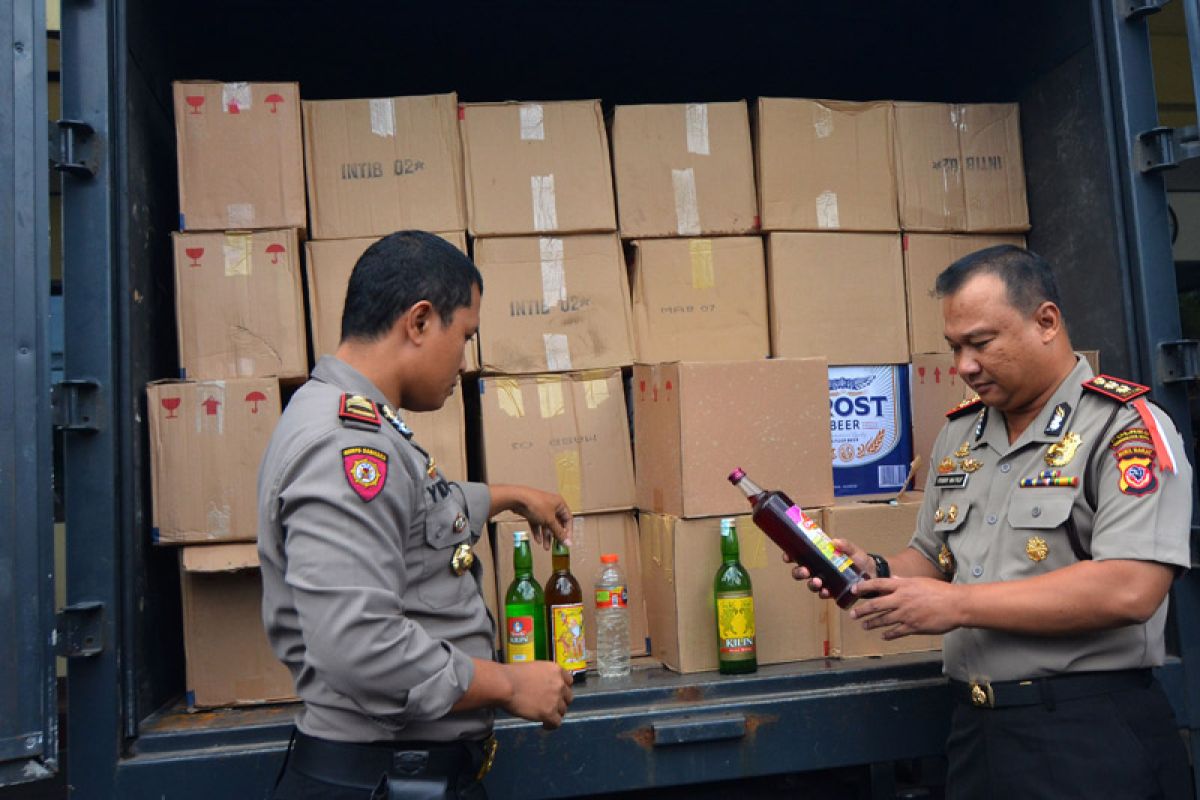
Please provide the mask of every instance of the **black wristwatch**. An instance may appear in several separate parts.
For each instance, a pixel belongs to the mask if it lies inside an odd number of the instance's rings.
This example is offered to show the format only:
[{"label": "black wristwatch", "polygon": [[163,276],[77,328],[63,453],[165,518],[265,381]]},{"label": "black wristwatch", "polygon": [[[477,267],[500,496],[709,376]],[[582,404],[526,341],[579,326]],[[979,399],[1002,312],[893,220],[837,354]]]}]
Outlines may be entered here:
[{"label": "black wristwatch", "polygon": [[890,565],[886,558],[878,554],[871,553],[867,554],[873,559],[876,571],[876,577],[881,578],[886,578],[891,577]]}]

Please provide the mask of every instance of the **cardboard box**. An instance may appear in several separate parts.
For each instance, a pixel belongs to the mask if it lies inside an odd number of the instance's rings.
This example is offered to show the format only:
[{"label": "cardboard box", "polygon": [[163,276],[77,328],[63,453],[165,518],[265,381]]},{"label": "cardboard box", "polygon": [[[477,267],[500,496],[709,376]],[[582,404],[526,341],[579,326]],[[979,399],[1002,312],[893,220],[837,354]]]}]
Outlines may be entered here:
[{"label": "cardboard box", "polygon": [[904,487],[912,459],[911,413],[909,401],[908,369],[906,365],[858,367],[830,367],[829,372],[829,390],[834,488],[835,496],[893,493]]},{"label": "cardboard box", "polygon": [[[584,632],[588,659],[594,663],[596,655],[596,628],[593,592],[595,582],[601,572],[600,555],[607,553],[616,553],[627,584],[631,656],[647,654],[647,624],[637,521],[632,511],[605,514],[578,516],[574,518],[571,553],[571,572],[582,588],[584,601]],[[526,520],[496,522],[498,594],[501,610],[501,631],[506,630],[507,619],[503,612],[503,599],[515,575],[512,560],[514,531],[530,530]],[[534,578],[543,589],[552,572],[551,553],[531,540]]]},{"label": "cardboard box", "polygon": [[308,371],[306,335],[297,230],[286,230],[197,233],[173,233],[178,344],[182,377],[196,379],[267,377],[304,377]]},{"label": "cardboard box", "polygon": [[460,119],[465,159],[469,229],[473,236],[524,235],[547,233],[609,232],[616,229],[616,221],[607,133],[598,99],[540,103],[484,103],[460,105]]},{"label": "cardboard box", "polygon": [[909,360],[903,265],[900,235],[890,234],[824,233],[772,233],[768,238],[768,289],[773,357],[825,357],[831,365],[857,365],[903,363]]},{"label": "cardboard box", "polygon": [[[831,538],[841,538],[854,542],[868,551],[888,557],[906,549],[913,535],[923,496],[920,492],[907,494],[897,503],[882,502],[837,504],[823,510],[822,527]],[[890,641],[884,640],[880,631],[864,631],[860,622],[852,619],[832,601],[822,601],[828,608],[830,655],[843,658],[941,650],[941,636],[913,635]]]},{"label": "cardboard box", "polygon": [[632,385],[638,509],[687,518],[737,514],[746,510],[746,497],[726,480],[731,470],[741,466],[758,485],[784,491],[804,507],[830,505],[833,497],[832,470],[828,456],[830,444],[827,364],[822,358],[703,363],[677,363],[635,366]]},{"label": "cardboard box", "polygon": [[[714,590],[714,578],[721,562],[719,518],[684,520],[673,516],[642,512],[639,517],[641,554],[652,656],[671,669],[685,673],[714,670],[718,667]],[[755,606],[757,662],[761,665],[825,657],[827,637],[824,602],[791,576],[790,567],[781,561],[778,548],[755,526],[748,515],[737,517],[740,561],[750,575]]]},{"label": "cardboard box", "polygon": [[1023,231],[1029,228],[1018,106],[1014,104],[982,104],[968,105],[896,102],[895,106],[900,222],[905,231],[990,232]]},{"label": "cardboard box", "polygon": [[304,169],[301,133],[299,89],[297,83],[224,83],[200,81],[173,83],[181,230],[232,230],[306,227]]},{"label": "cardboard box", "polygon": [[760,237],[725,237],[713,239],[650,239],[633,241],[632,286],[636,353],[638,362],[749,360],[768,357],[770,350],[765,267],[763,243]]},{"label": "cardboard box", "polygon": [[797,230],[898,231],[897,186],[893,136],[893,108],[891,102],[854,102],[822,100],[759,98],[757,108],[756,147],[759,188],[759,201],[763,230]]},{"label": "cardboard box", "polygon": [[1025,237],[1019,234],[993,235],[905,234],[903,240],[905,275],[908,303],[909,343],[912,354],[925,353],[950,353],[943,331],[944,323],[940,300],[935,292],[935,283],[938,275],[955,261],[978,250],[996,245],[1009,244],[1025,247]]},{"label": "cardboard box", "polygon": [[317,239],[332,239],[383,236],[404,228],[437,231],[465,230],[466,217],[461,144],[457,119],[457,96],[453,93],[424,96],[303,102],[306,171],[312,236]]},{"label": "cardboard box", "polygon": [[627,105],[615,107],[613,122],[614,165],[620,227],[622,238],[692,236],[751,233],[759,227],[748,113],[745,101],[723,103],[698,103],[663,105]]},{"label": "cardboard box", "polygon": [[281,412],[279,384],[275,379],[239,379],[224,381],[166,381],[147,384],[152,494],[152,535],[155,543],[170,544],[256,540],[258,527],[256,487],[259,464]]},{"label": "cardboard box", "polygon": [[432,457],[447,479],[453,481],[468,481],[467,456],[467,438],[461,378],[454,392],[440,409],[430,412],[401,411],[401,416],[414,433],[414,441]]},{"label": "cardboard box", "polygon": [[186,663],[186,697],[189,708],[208,708],[247,705],[295,700],[291,674],[270,648],[263,625],[261,613],[262,586],[256,544],[187,546],[180,550],[183,632]]},{"label": "cardboard box", "polygon": [[484,377],[479,380],[484,478],[488,483],[517,483],[560,493],[575,514],[631,509],[635,504],[634,482],[624,390],[619,369],[592,372],[545,375]]},{"label": "cardboard box", "polygon": [[633,340],[628,282],[619,239],[614,233],[560,237],[523,237],[475,240],[475,260],[484,278],[485,293],[480,322],[481,361],[484,372],[515,374],[596,369],[630,364],[633,360]]},{"label": "cardboard box", "polygon": [[[307,270],[306,274],[309,299],[310,324],[315,359],[336,352],[341,336],[341,321],[349,279],[355,264],[366,249],[381,237],[306,242]],[[478,339],[477,335],[466,347],[467,373],[479,370]],[[466,234],[462,231],[437,233],[465,254],[467,250]]]},{"label": "cardboard box", "polygon": [[493,644],[498,660],[502,660],[502,643],[501,598],[498,593],[498,583],[499,579],[495,554],[495,537],[487,527],[474,548],[474,552],[482,567],[480,589],[486,606],[495,624],[495,635]]}]

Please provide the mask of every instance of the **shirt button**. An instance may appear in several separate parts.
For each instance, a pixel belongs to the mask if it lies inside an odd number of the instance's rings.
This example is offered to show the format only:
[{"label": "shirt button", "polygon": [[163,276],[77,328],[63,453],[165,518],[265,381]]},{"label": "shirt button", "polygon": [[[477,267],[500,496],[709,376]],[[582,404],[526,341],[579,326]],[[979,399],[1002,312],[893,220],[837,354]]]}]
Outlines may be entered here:
[{"label": "shirt button", "polygon": [[977,578],[983,575],[983,568],[981,565],[977,565],[972,568],[971,572],[973,576]]},{"label": "shirt button", "polygon": [[1008,473],[1011,469],[1011,464],[1005,463],[1000,465],[1000,471],[1003,473]]},{"label": "shirt button", "polygon": [[1040,507],[1034,506],[1031,511],[1031,515],[1036,518],[1040,516],[1042,512]]},{"label": "shirt button", "polygon": [[998,518],[996,514],[992,514],[987,516],[986,520],[988,524],[993,525],[997,524]]}]

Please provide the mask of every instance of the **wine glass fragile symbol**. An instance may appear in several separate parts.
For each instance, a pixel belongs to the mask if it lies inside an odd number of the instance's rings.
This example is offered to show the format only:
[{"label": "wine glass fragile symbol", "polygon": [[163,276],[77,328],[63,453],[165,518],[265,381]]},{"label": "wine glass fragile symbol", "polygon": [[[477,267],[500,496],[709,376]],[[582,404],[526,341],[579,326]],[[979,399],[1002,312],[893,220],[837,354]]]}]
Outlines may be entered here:
[{"label": "wine glass fragile symbol", "polygon": [[187,104],[191,107],[190,113],[196,115],[200,114],[200,107],[204,104],[205,100],[204,96],[187,96],[186,99]]},{"label": "wine glass fragile symbol", "polygon": [[177,418],[175,412],[181,403],[181,397],[165,397],[161,399],[161,404],[168,412],[167,419]]},{"label": "wine glass fragile symbol", "polygon": [[204,255],[205,250],[201,247],[190,247],[185,249],[185,252],[188,257],[192,259],[192,263],[188,266],[193,267],[200,267],[199,259]]}]

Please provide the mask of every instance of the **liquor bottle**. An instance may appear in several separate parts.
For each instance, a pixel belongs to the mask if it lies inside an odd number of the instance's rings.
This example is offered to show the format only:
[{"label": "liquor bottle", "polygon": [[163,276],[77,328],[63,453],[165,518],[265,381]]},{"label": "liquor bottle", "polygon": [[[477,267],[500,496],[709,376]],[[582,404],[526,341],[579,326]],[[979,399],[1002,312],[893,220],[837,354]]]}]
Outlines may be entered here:
[{"label": "liquor bottle", "polygon": [[602,570],[594,585],[596,640],[596,663],[597,673],[600,678],[613,678],[628,676],[631,670],[628,595],[626,580],[620,568],[618,555],[610,553],[601,555]]},{"label": "liquor bottle", "polygon": [[819,578],[839,607],[846,609],[853,605],[858,598],[850,589],[868,577],[851,559],[837,549],[827,535],[785,494],[779,491],[765,491],[748,478],[742,469],[737,468],[727,478],[744,492],[753,510],[752,517],[757,526],[762,530],[799,565],[806,567],[812,576]]},{"label": "liquor bottle", "polygon": [[720,542],[722,561],[714,579],[719,671],[725,674],[737,674],[755,672],[757,668],[755,620],[751,578],[739,559],[739,546],[735,520],[730,517],[720,520]]},{"label": "liquor bottle", "polygon": [[547,659],[546,616],[543,590],[533,578],[532,558],[527,531],[516,531],[513,536],[514,548],[513,555],[514,577],[507,590],[505,597],[505,614],[506,620],[505,653],[506,663],[521,663]]},{"label": "liquor bottle", "polygon": [[567,546],[556,540],[552,550],[552,560],[553,572],[546,584],[544,594],[549,638],[548,655],[571,674],[576,682],[585,681],[587,665],[584,632],[583,597],[580,585],[570,571],[570,555]]}]

